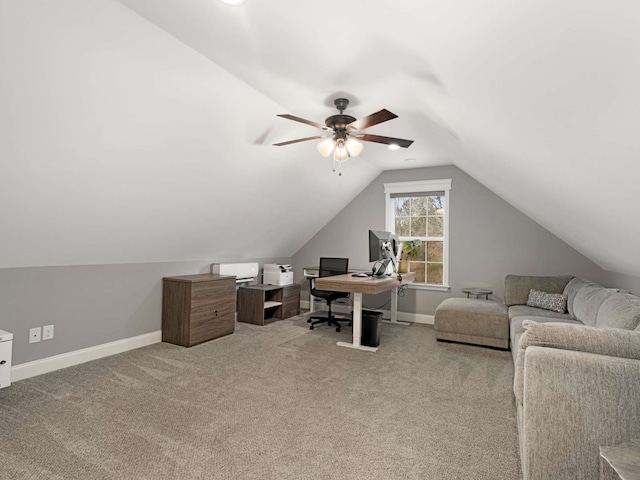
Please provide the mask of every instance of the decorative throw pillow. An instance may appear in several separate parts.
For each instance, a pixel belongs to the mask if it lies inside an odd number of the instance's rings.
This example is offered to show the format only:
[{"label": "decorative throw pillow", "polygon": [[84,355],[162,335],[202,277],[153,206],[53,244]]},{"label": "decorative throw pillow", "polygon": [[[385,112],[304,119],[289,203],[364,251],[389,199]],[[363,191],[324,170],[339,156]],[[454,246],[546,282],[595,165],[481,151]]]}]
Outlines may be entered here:
[{"label": "decorative throw pillow", "polygon": [[560,294],[553,294],[530,289],[528,297],[527,306],[540,308],[560,313],[566,313],[567,301],[567,296]]}]

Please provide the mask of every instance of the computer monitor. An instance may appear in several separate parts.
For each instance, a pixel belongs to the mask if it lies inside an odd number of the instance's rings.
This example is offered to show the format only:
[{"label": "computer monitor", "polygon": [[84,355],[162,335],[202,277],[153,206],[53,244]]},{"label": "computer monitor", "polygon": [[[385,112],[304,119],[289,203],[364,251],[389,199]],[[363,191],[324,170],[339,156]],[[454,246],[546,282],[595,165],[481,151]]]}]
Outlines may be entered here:
[{"label": "computer monitor", "polygon": [[369,230],[369,262],[382,262],[382,265],[376,269],[375,275],[381,275],[385,273],[390,274],[396,271],[396,263],[400,248],[400,242],[397,236],[390,232]]}]

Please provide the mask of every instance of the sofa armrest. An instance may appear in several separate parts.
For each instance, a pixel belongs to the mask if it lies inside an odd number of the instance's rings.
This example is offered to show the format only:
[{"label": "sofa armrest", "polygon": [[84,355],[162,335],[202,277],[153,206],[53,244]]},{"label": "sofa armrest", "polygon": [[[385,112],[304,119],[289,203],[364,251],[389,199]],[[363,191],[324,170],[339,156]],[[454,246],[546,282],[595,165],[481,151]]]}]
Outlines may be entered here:
[{"label": "sofa armrest", "polygon": [[527,347],[524,362],[522,437],[521,442],[521,455],[524,480],[562,478],[599,479],[599,446],[615,445],[640,435],[640,360],[536,346]]},{"label": "sofa armrest", "polygon": [[514,393],[517,400],[522,404],[524,373],[525,351],[532,346],[539,346],[565,350],[578,351],[622,358],[640,359],[640,332],[610,328],[599,328],[581,325],[562,323],[539,323],[526,319],[523,323],[526,332],[521,336],[517,349],[514,377]]}]

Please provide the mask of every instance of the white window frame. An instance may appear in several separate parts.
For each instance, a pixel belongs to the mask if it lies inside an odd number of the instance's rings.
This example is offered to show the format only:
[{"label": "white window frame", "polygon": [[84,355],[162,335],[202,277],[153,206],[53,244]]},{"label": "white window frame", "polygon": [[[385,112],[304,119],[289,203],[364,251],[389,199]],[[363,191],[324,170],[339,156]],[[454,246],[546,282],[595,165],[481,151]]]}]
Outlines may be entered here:
[{"label": "white window frame", "polygon": [[395,216],[394,203],[391,196],[395,194],[409,194],[439,192],[444,192],[445,202],[444,224],[443,229],[444,234],[443,255],[443,285],[432,284],[412,283],[408,284],[410,288],[441,291],[450,291],[449,276],[449,231],[450,201],[450,195],[452,179],[439,179],[435,180],[409,181],[405,182],[384,183],[385,203],[385,230],[391,232],[395,233]]}]

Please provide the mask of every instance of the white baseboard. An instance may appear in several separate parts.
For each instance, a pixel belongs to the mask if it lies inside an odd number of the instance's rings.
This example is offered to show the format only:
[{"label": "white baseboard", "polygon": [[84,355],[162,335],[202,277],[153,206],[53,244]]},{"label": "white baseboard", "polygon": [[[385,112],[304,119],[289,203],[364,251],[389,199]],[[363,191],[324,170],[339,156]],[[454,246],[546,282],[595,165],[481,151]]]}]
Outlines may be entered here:
[{"label": "white baseboard", "polygon": [[[432,315],[413,313],[398,311],[398,320],[407,322],[432,325],[434,324],[434,316]],[[345,314],[351,312],[351,306],[340,304],[336,302],[332,304],[332,311]],[[390,310],[379,310],[383,312],[383,318],[388,319],[390,318]],[[309,301],[301,301],[301,308],[305,308],[308,309],[309,305]]]},{"label": "white baseboard", "polygon": [[49,357],[42,359],[13,366],[11,372],[11,380],[13,382],[58,370],[64,368],[94,360],[157,343],[161,341],[161,330],[95,346],[62,354]]}]

